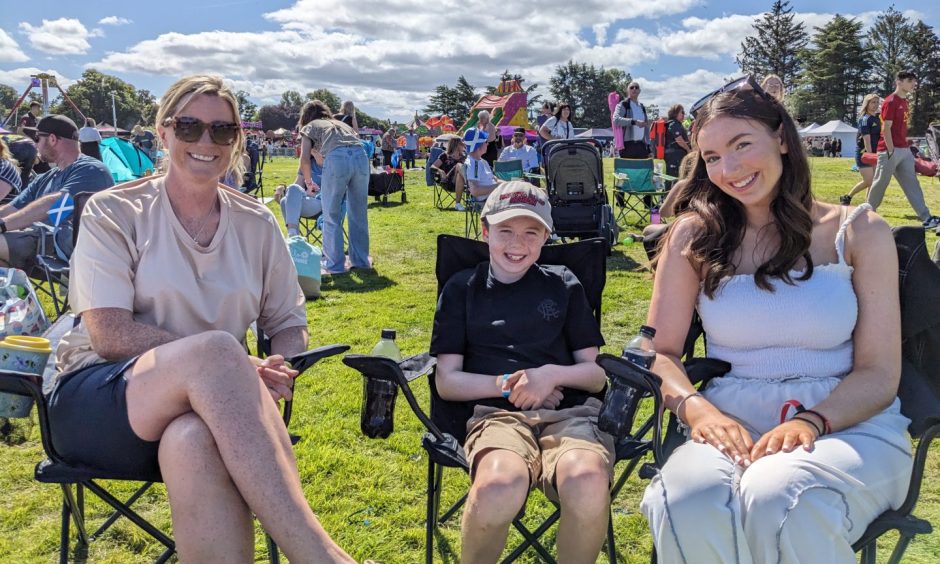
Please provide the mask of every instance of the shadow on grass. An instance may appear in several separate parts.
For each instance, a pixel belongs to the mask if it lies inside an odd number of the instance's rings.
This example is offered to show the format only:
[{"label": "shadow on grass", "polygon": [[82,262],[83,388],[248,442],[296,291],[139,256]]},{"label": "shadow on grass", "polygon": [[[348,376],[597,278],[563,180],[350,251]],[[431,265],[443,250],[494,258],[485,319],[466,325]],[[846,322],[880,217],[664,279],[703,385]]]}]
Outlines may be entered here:
[{"label": "shadow on grass", "polygon": [[435,529],[433,534],[435,538],[435,552],[437,557],[445,564],[459,564],[459,552],[453,547],[448,539],[437,529]]},{"label": "shadow on grass", "polygon": [[637,262],[631,257],[627,255],[623,249],[615,247],[607,260],[607,271],[632,271],[645,270],[648,266],[645,262],[641,264]]},{"label": "shadow on grass", "polygon": [[360,293],[383,290],[398,285],[395,281],[387,277],[381,275],[374,269],[356,269],[346,273],[323,276],[321,286],[321,291],[328,291],[335,290],[354,293]]},{"label": "shadow on grass", "polygon": [[[375,200],[369,202],[368,207],[369,209],[376,208],[393,208],[408,204],[406,202],[402,202],[394,195],[390,197],[388,202],[377,201]],[[394,200],[390,198],[395,198]]]}]

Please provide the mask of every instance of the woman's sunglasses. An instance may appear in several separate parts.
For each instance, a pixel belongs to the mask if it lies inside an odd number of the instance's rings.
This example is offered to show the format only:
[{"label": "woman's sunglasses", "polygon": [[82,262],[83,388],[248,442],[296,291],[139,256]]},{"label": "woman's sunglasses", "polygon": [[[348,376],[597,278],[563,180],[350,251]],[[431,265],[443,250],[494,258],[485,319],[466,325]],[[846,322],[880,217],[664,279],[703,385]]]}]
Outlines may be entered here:
[{"label": "woman's sunglasses", "polygon": [[178,140],[189,143],[194,143],[200,140],[204,131],[208,129],[210,138],[214,144],[225,146],[231,145],[237,137],[241,124],[230,122],[216,121],[206,123],[196,118],[183,116],[166,119],[165,125],[173,125],[175,136]]},{"label": "woman's sunglasses", "polygon": [[768,95],[751,74],[743,77],[736,79],[713,91],[700,99],[691,106],[688,113],[693,119],[697,117],[696,114],[703,107],[715,96],[724,93],[742,90],[752,90],[757,94],[768,100]]}]

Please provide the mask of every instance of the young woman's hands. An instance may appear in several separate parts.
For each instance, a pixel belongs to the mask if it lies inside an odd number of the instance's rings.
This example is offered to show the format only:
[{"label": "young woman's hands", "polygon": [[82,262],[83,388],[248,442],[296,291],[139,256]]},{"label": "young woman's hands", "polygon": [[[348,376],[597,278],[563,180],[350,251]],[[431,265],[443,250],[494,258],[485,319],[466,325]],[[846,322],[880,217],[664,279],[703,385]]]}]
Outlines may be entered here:
[{"label": "young woman's hands", "polygon": [[813,423],[805,419],[795,417],[775,427],[763,435],[753,446],[751,450],[751,462],[763,457],[780,452],[791,452],[801,445],[807,451],[811,451],[818,436],[818,430]]},{"label": "young woman's hands", "polygon": [[739,423],[733,419],[723,414],[716,408],[700,397],[692,397],[686,403],[684,412],[685,418],[691,430],[691,438],[698,443],[707,443],[713,446],[742,466],[749,466],[753,460],[751,454],[753,442],[747,430]]}]

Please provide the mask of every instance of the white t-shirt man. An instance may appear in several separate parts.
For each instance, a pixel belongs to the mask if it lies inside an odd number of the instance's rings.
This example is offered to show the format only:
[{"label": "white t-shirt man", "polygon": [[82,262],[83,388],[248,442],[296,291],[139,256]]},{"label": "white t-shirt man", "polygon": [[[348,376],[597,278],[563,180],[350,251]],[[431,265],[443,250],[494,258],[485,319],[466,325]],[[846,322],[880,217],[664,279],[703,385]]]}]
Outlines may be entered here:
[{"label": "white t-shirt man", "polygon": [[535,149],[527,144],[524,144],[517,148],[513,145],[506,146],[500,154],[498,160],[503,161],[517,159],[522,161],[523,171],[529,171],[539,166],[537,153]]},{"label": "white t-shirt man", "polygon": [[[629,100],[633,120],[645,122],[647,119],[642,107],[636,100]],[[645,128],[634,125],[633,128],[633,139],[640,140],[644,139]]]}]

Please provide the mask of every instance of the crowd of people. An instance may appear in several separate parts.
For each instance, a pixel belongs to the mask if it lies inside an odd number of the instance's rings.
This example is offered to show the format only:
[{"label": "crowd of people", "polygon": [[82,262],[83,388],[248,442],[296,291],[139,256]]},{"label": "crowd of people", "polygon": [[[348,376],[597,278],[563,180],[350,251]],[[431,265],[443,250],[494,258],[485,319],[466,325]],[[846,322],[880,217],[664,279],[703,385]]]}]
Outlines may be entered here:
[{"label": "crowd of people", "polygon": [[[907,426],[896,396],[900,374],[900,324],[896,254],[889,227],[875,212],[893,174],[926,229],[940,225],[924,203],[907,137],[908,98],[918,77],[902,70],[890,96],[867,95],[861,108],[857,162],[862,179],[837,205],[814,199],[807,151],[784,102],[784,85],[778,76],[740,79],[705,96],[687,110],[695,124],[687,131],[685,106],[673,104],[666,115],[664,158],[674,221],[661,231],[647,325],[656,328],[654,372],[661,378],[666,407],[680,420],[685,438],[648,485],[641,505],[661,561],[853,562],[852,544],[875,517],[903,500],[912,462]],[[64,193],[96,192],[87,203],[69,277],[72,309],[81,319],[56,350],[59,375],[49,399],[53,445],[68,462],[126,473],[159,473],[166,484],[180,560],[250,560],[254,515],[291,560],[352,561],[322,528],[303,494],[291,443],[276,403],[291,396],[294,371],[284,359],[307,349],[306,304],[290,254],[268,207],[220,180],[241,187],[253,149],[269,151],[266,138],[250,139],[240,123],[236,95],[219,77],[191,76],[175,82],[161,99],[153,130],[134,128],[133,140],[144,151],[166,153],[161,173],[115,187],[109,169],[94,154],[100,139],[90,118],[80,130],[68,116],[27,114],[20,127],[49,169],[24,185],[9,148],[0,141],[0,196],[18,194],[0,209],[0,261],[21,268],[50,245],[54,230],[39,226]],[[505,145],[488,111],[429,165],[456,194],[456,209],[463,209],[463,189],[477,203],[489,260],[456,275],[442,288],[434,319],[430,353],[437,357],[437,388],[442,399],[476,403],[464,446],[473,480],[462,522],[462,561],[495,562],[504,549],[510,523],[536,485],[561,504],[557,559],[563,562],[594,562],[606,535],[615,440],[596,426],[606,374],[594,361],[605,342],[580,283],[567,268],[539,264],[540,252],[553,233],[552,204],[546,191],[524,180],[498,181],[492,170],[497,160],[520,160],[526,173],[539,171],[539,156],[520,126]],[[277,193],[288,237],[298,235],[300,218],[323,215],[323,270],[328,276],[372,267],[367,209],[370,157],[360,138],[354,105],[347,101],[336,113],[321,100],[306,102],[297,123],[301,153],[295,180]],[[634,80],[610,109],[620,158],[650,159],[652,117]],[[696,390],[679,359],[696,311],[709,337],[707,355],[730,362],[731,372]],[[544,105],[537,123],[538,143],[573,138],[572,107]],[[254,321],[271,338],[273,354],[263,359],[248,354],[240,341]],[[403,164],[413,166],[418,139],[414,127],[404,133]],[[387,163],[399,143],[392,127],[381,138]],[[867,188],[868,202],[852,209],[851,197]],[[861,155],[870,151],[878,160],[863,166]]]}]

